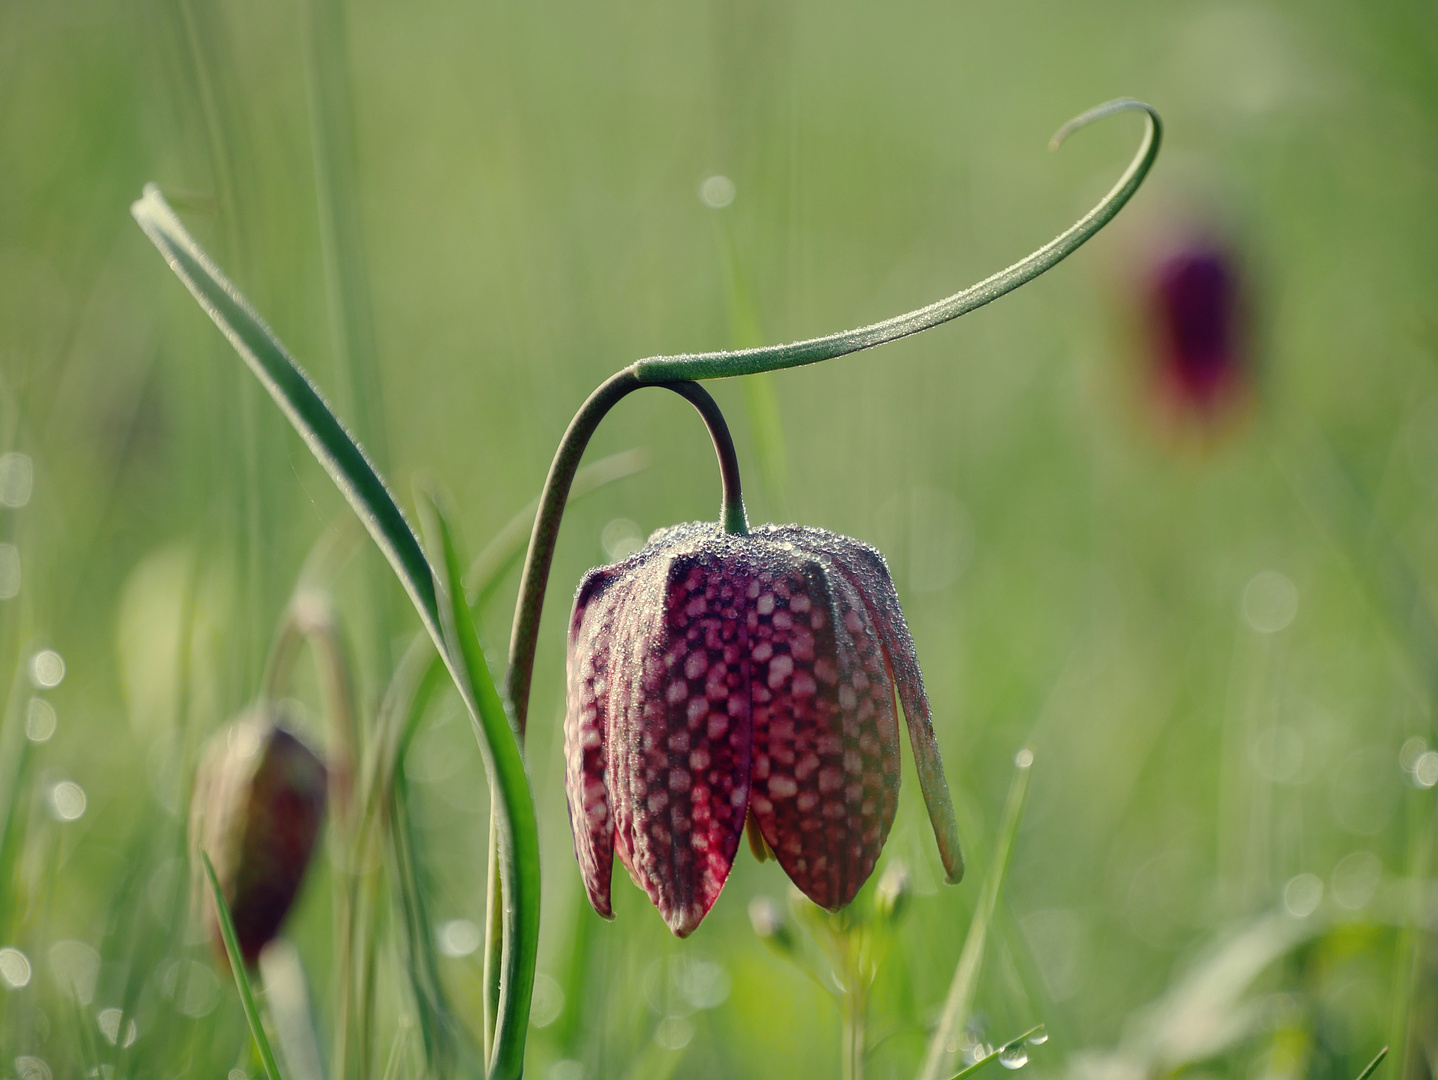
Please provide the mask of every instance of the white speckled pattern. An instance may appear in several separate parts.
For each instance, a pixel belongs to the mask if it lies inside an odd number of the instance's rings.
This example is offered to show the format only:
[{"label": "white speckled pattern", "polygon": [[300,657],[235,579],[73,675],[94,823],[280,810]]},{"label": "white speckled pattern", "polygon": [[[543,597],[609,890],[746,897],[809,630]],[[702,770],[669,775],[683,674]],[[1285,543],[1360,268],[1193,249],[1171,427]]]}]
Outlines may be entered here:
[{"label": "white speckled pattern", "polygon": [[956,831],[911,640],[882,556],[864,544],[815,528],[763,526],[746,536],[726,536],[712,523],[692,523],[661,531],[626,561],[586,574],[576,597],[569,638],[569,697],[565,726],[566,782],[577,855],[591,902],[600,915],[611,918],[610,881],[616,852],[677,936],[690,934],[712,906],[731,869],[748,812],[752,811],[766,842],[796,885],[818,904],[834,910],[849,903],[872,871],[896,812],[900,765],[893,689],[897,676],[931,816],[950,880],[961,874]]}]

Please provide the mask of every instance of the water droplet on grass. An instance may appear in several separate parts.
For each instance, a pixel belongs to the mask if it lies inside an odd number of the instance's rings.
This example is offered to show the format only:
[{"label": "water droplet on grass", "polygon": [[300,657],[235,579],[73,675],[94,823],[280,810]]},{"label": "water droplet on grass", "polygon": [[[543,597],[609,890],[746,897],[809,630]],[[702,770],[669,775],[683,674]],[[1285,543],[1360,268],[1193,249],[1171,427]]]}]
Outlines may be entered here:
[{"label": "water droplet on grass", "polygon": [[1027,1045],[1032,1046],[1037,1046],[1042,1045],[1048,1041],[1049,1037],[1048,1033],[1044,1030],[1040,1030],[1029,1037],[1026,1041]]},{"label": "water droplet on grass", "polygon": [[1028,1052],[1024,1044],[1013,1046],[1007,1046],[999,1053],[999,1062],[1005,1069],[1014,1070],[1022,1068],[1029,1062]]}]

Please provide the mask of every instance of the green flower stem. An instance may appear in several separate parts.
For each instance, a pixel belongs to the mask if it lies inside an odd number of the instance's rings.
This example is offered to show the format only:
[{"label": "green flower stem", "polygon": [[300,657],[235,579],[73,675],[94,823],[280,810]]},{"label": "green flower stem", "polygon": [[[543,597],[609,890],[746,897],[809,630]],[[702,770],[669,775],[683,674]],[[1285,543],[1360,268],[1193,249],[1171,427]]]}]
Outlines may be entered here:
[{"label": "green flower stem", "polygon": [[[541,612],[561,521],[572,482],[590,438],[609,411],[631,392],[656,383],[642,381],[629,369],[610,377],[593,392],[571,421],[556,452],[540,498],[520,586],[512,632],[506,688],[521,739],[524,735]],[[711,395],[696,383],[679,381],[657,383],[683,396],[699,411],[710,433],[719,460],[723,490],[722,522],[725,532],[742,535],[748,530],[734,445],[723,417]]]},{"label": "green flower stem", "polygon": [[1163,126],[1156,109],[1135,99],[1123,98],[1100,105],[1065,124],[1049,142],[1054,149],[1071,133],[1099,119],[1121,111],[1138,110],[1146,114],[1146,130],[1138,152],[1115,186],[1092,210],[1062,234],[1018,262],[967,289],[922,308],[868,326],[823,337],[775,346],[647,358],[625,369],[644,383],[662,383],[681,379],[700,380],[738,376],[814,363],[893,341],[945,323],[1001,297],[1047,271],[1085,243],[1117,214],[1143,181],[1157,156]]},{"label": "green flower stem", "polygon": [[303,586],[293,594],[273,641],[262,683],[262,698],[278,701],[289,681],[301,646],[307,642],[312,646],[323,685],[326,708],[326,763],[331,814],[348,837],[354,832],[353,787],[355,772],[361,749],[349,648],[328,594]]}]

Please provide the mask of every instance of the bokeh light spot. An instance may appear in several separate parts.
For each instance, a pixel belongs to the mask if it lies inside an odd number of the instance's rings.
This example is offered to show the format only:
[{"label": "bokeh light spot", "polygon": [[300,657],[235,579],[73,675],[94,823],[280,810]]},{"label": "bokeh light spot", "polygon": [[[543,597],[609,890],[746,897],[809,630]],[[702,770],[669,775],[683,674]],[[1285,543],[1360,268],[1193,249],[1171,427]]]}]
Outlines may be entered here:
[{"label": "bokeh light spot", "polygon": [[600,539],[602,548],[611,561],[619,561],[643,546],[644,536],[636,522],[626,518],[615,518],[607,523],[602,529]]},{"label": "bokeh light spot", "polygon": [[21,508],[28,504],[32,493],[33,481],[33,462],[28,455],[18,452],[11,452],[0,455],[0,505],[14,509]]},{"label": "bokeh light spot", "polygon": [[726,176],[716,174],[705,179],[700,185],[699,196],[704,205],[712,209],[724,209],[732,204],[736,195],[736,187],[733,181]]},{"label": "bokeh light spot", "polygon": [[566,998],[563,990],[555,979],[544,973],[536,973],[532,998],[530,1018],[531,1027],[542,1028],[549,1026],[562,1014]]},{"label": "bokeh light spot", "polygon": [[21,563],[19,551],[15,544],[8,542],[0,543],[0,600],[11,599],[19,594],[21,586]]},{"label": "bokeh light spot", "polygon": [[11,947],[0,949],[0,977],[9,989],[18,989],[28,985],[32,976],[32,969],[29,961],[25,954],[19,950]]},{"label": "bokeh light spot", "polygon": [[478,926],[473,921],[461,918],[447,921],[438,928],[438,942],[441,953],[452,958],[459,958],[471,955],[477,950],[482,940]]},{"label": "bokeh light spot", "polygon": [[1332,874],[1332,883],[1334,899],[1340,906],[1350,910],[1357,910],[1366,906],[1374,897],[1380,883],[1382,874],[1382,862],[1374,852],[1364,850],[1351,853],[1337,863]]},{"label": "bokeh light spot", "polygon": [[1310,873],[1301,873],[1290,879],[1284,888],[1283,901],[1285,909],[1292,915],[1299,918],[1304,918],[1312,914],[1317,909],[1322,898],[1324,886],[1322,881],[1317,875]]},{"label": "bokeh light spot", "polygon": [[1244,619],[1253,630],[1267,634],[1279,632],[1290,625],[1296,615],[1298,606],[1298,591],[1293,582],[1279,571],[1267,570],[1257,574],[1248,582],[1243,591],[1242,608]]},{"label": "bokeh light spot", "polygon": [[67,822],[77,820],[84,815],[87,807],[87,797],[82,787],[73,781],[62,781],[54,785],[50,790],[49,800],[52,813],[58,820]]},{"label": "bokeh light spot", "polygon": [[25,728],[27,737],[33,742],[44,743],[54,735],[57,727],[57,717],[54,708],[44,698],[32,697],[27,706]]}]

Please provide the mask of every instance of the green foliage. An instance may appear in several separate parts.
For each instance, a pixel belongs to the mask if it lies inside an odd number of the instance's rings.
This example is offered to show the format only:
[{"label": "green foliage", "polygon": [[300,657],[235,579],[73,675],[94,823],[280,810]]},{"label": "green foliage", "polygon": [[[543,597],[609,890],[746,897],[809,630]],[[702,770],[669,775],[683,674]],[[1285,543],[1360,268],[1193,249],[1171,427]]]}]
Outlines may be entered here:
[{"label": "green foliage", "polygon": [[[754,517],[817,524],[874,542],[887,553],[918,643],[972,873],[959,888],[942,888],[911,771],[884,861],[907,866],[912,888],[868,996],[868,1075],[908,1080],[919,1070],[996,857],[1015,747],[1031,744],[1039,763],[956,1041],[963,1062],[1040,1019],[1049,1035],[1024,1074],[1354,1078],[1386,1042],[1385,1077],[1421,1080],[1438,1011],[1430,905],[1436,792],[1413,767],[1433,747],[1438,447],[1435,17],[1430,5],[1002,5],[799,3],[645,6],[344,5],[343,41],[326,37],[341,4],[77,3],[7,7],[0,39],[7,102],[0,125],[0,451],[26,454],[31,479],[0,463],[0,545],[15,545],[20,592],[0,547],[0,949],[0,1034],[0,1074],[129,1077],[261,1075],[239,995],[191,927],[183,816],[196,747],[258,694],[268,645],[315,545],[353,512],[123,212],[149,178],[302,362],[404,499],[415,470],[431,469],[455,495],[452,527],[478,549],[535,497],[563,426],[596,382],[638,357],[796,340],[884,318],[979,279],[1062,229],[1106,192],[1139,138],[1138,117],[1114,117],[1049,155],[1042,140],[1073,111],[1118,92],[1142,95],[1165,115],[1165,153],[1123,216],[1053,274],[959,322],[871,353],[712,388],[734,427]],[[691,940],[675,944],[619,873],[612,925],[582,908],[559,777],[565,602],[580,573],[659,526],[714,514],[713,453],[683,404],[645,393],[625,402],[595,439],[593,457],[643,445],[653,465],[574,504],[565,520],[539,646],[527,750],[546,888],[526,1073],[537,1080],[664,1075],[709,1078],[839,1075],[841,1011],[830,993],[752,935],[748,901],[783,889],[781,872],[742,853],[713,915]],[[310,977],[323,1062],[342,1010],[331,897],[354,882],[371,1005],[348,1073],[372,1080],[480,1074],[486,974],[471,932],[485,924],[490,793],[467,711],[383,559],[349,539],[321,582],[354,644],[363,862],[333,833],[287,929]],[[1134,284],[1151,241],[1189,211],[1219,223],[1245,255],[1260,378],[1249,412],[1220,434],[1171,433],[1153,419]],[[515,580],[494,571],[474,623],[490,657],[503,654]],[[323,741],[324,686],[304,659],[284,690],[315,741]],[[423,685],[385,698],[417,633]],[[31,660],[47,648],[65,657],[63,681],[37,686]],[[733,204],[717,209],[695,195],[718,172],[734,180]]]}]

